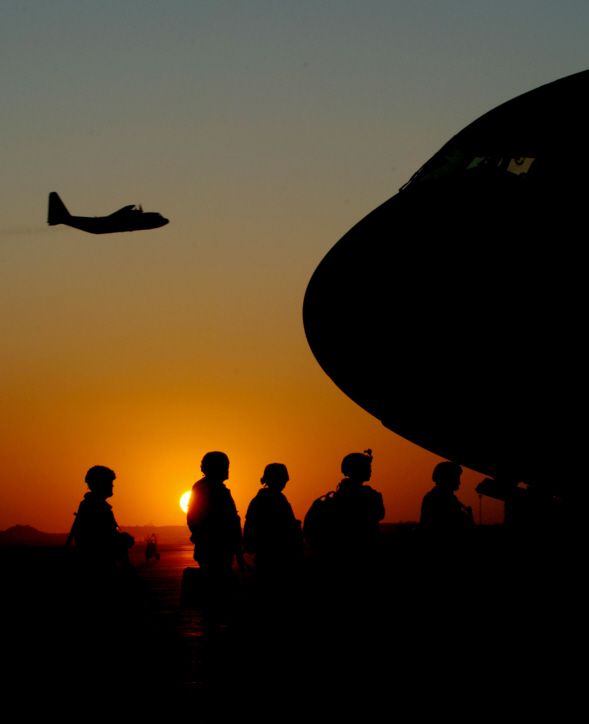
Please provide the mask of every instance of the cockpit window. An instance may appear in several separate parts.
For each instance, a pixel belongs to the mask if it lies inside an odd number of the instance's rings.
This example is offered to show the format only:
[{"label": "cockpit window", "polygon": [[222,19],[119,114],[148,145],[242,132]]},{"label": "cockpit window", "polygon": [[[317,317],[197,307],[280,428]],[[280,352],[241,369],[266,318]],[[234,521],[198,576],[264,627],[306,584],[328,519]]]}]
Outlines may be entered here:
[{"label": "cockpit window", "polygon": [[485,168],[502,170],[515,175],[527,174],[536,158],[531,157],[511,157],[507,156],[503,157],[493,156],[475,156],[466,167],[466,171],[478,168]]},{"label": "cockpit window", "polygon": [[512,173],[516,175],[527,174],[535,160],[535,158],[531,157],[518,157],[511,159],[506,170],[510,173]]},{"label": "cockpit window", "polygon": [[516,156],[509,153],[505,154],[493,153],[485,155],[468,152],[461,148],[450,144],[421,168],[413,176],[400,190],[403,190],[414,184],[459,176],[474,171],[479,175],[486,172],[491,173],[503,172],[515,176],[523,176],[529,172],[537,158],[530,156]]}]

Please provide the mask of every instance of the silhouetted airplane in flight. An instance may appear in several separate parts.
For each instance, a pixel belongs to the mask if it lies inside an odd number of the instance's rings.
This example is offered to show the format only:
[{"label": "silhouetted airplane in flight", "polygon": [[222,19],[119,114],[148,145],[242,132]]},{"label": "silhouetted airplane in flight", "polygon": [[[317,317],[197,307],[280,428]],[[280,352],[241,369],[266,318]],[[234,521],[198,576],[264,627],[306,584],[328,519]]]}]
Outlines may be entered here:
[{"label": "silhouetted airplane in flight", "polygon": [[587,438],[582,423],[587,412],[589,356],[586,341],[588,290],[584,243],[587,215],[589,151],[589,71],[584,71],[533,89],[487,112],[454,136],[389,199],[352,227],[325,256],[310,279],[303,303],[303,321],[308,342],[320,366],[343,392],[397,434],[438,455],[492,477],[503,477],[565,493],[585,484]]},{"label": "silhouetted airplane in flight", "polygon": [[91,233],[97,234],[152,229],[166,225],[170,221],[157,212],[144,212],[140,206],[128,205],[107,216],[97,217],[71,216],[57,192],[52,191],[49,195],[48,212],[48,225],[64,224]]}]

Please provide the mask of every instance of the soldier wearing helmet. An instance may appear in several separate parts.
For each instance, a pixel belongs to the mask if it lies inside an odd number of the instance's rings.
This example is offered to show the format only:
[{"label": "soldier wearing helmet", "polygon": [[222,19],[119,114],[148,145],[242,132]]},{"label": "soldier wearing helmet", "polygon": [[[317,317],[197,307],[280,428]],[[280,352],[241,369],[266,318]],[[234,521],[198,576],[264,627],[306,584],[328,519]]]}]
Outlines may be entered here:
[{"label": "soldier wearing helmet", "polygon": [[473,518],[471,508],[463,504],[454,493],[460,488],[460,479],[463,471],[461,466],[454,462],[444,461],[436,465],[432,474],[432,479],[435,485],[423,498],[421,508],[420,525],[431,530],[451,532],[464,529],[473,525]]},{"label": "soldier wearing helmet", "polygon": [[204,476],[193,485],[187,515],[187,523],[191,533],[191,540],[194,544],[194,558],[207,575],[214,579],[222,580],[231,576],[233,562],[235,558],[240,568],[244,568],[242,544],[241,522],[231,493],[225,482],[229,477],[229,458],[224,452],[214,451],[205,454],[201,461],[200,467]]},{"label": "soldier wearing helmet", "polygon": [[244,527],[244,545],[246,550],[255,556],[256,571],[261,580],[267,581],[282,582],[296,572],[302,560],[303,552],[303,544],[300,521],[296,519],[290,503],[283,491],[289,479],[288,468],[282,463],[269,463],[265,468],[260,480],[262,487],[248,505]]},{"label": "soldier wearing helmet", "polygon": [[382,494],[367,484],[372,474],[372,450],[367,450],[361,453],[356,452],[348,454],[342,459],[341,468],[344,477],[337,486],[335,495],[340,518],[344,545],[350,555],[364,555],[378,544],[380,537],[380,521],[384,518],[385,512]]},{"label": "soldier wearing helmet", "polygon": [[313,503],[305,517],[304,530],[307,540],[313,549],[322,556],[327,556],[333,563],[356,564],[361,569],[370,562],[377,550],[380,540],[380,521],[384,518],[385,512],[382,494],[366,484],[370,479],[372,472],[372,450],[367,450],[362,453],[354,452],[345,456],[341,463],[341,471],[345,477],[340,481],[335,491],[323,496]]},{"label": "soldier wearing helmet", "polygon": [[89,489],[79,506],[70,536],[74,541],[83,561],[95,569],[105,572],[112,572],[118,567],[129,564],[128,551],[134,544],[134,538],[130,534],[120,531],[112,511],[112,507],[107,501],[113,494],[113,483],[116,478],[115,472],[106,466],[97,465],[90,468],[85,475],[85,481]]}]

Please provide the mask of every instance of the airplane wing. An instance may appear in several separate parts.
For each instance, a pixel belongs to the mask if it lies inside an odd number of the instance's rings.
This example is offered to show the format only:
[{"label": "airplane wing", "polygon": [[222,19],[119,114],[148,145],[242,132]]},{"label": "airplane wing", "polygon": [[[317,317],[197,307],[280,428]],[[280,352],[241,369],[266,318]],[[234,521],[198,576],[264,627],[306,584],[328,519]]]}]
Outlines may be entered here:
[{"label": "airplane wing", "polygon": [[136,205],[132,204],[131,205],[127,205],[118,210],[114,212],[109,216],[114,217],[125,215],[127,215],[132,211],[137,211]]}]

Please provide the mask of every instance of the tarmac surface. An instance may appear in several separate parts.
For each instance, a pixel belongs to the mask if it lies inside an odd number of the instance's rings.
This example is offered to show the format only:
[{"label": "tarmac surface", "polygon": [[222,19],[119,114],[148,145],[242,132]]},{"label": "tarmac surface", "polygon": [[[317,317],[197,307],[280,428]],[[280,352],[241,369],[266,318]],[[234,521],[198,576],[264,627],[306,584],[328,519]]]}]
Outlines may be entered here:
[{"label": "tarmac surface", "polygon": [[328,721],[359,716],[364,720],[394,714],[410,719],[433,713],[471,721],[478,711],[488,715],[556,713],[563,722],[579,704],[583,673],[575,654],[587,648],[586,597],[582,577],[556,553],[521,544],[479,531],[466,547],[418,546],[403,533],[387,543],[378,564],[369,571],[329,569],[308,558],[300,574],[273,587],[259,585],[253,570],[237,574],[224,606],[211,612],[198,601],[192,603],[182,598],[182,571],[195,565],[190,545],[162,546],[159,559],[145,560],[141,545],[134,550],[132,569],[108,588],[80,579],[66,551],[56,547],[3,548],[0,553],[5,585],[1,622],[4,702],[26,717],[38,714],[68,720],[99,715],[198,722],[253,721]]}]

